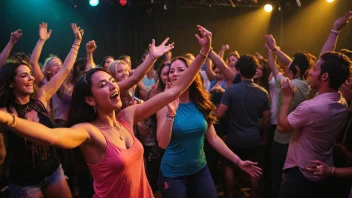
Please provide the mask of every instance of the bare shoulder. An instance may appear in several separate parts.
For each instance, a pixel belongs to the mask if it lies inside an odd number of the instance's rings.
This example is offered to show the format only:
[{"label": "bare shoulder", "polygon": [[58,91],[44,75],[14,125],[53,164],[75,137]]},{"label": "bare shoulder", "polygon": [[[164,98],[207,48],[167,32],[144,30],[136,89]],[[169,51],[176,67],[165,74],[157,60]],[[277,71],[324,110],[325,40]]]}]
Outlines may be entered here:
[{"label": "bare shoulder", "polygon": [[94,125],[88,122],[84,122],[86,123],[80,123],[72,126],[71,129],[77,130],[80,131],[84,131],[88,133],[89,134],[95,131],[96,130],[97,130],[95,126],[94,128]]},{"label": "bare shoulder", "polygon": [[126,122],[131,124],[132,126],[134,122],[134,120],[135,112],[137,107],[141,105],[142,104],[134,104],[136,105],[132,105],[122,110],[117,114],[117,118],[120,119],[124,120]]}]

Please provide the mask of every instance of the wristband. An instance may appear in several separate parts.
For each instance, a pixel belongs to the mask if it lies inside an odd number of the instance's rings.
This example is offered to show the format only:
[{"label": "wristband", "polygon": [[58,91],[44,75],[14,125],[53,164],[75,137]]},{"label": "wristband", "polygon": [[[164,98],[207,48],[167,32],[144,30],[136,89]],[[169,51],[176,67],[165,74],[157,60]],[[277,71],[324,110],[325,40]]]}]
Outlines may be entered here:
[{"label": "wristband", "polygon": [[233,162],[236,166],[241,159],[236,155],[235,160],[234,158]]},{"label": "wristband", "polygon": [[166,114],[167,120],[171,121],[175,118],[176,114],[175,115],[171,115],[168,113]]},{"label": "wristband", "polygon": [[270,51],[276,52],[275,51],[282,49],[281,48],[277,46],[278,47],[276,47]]},{"label": "wristband", "polygon": [[14,114],[10,114],[12,117],[12,123],[8,126],[13,127],[15,127],[17,123],[16,122],[16,118]]},{"label": "wristband", "polygon": [[156,60],[156,59],[153,55],[149,53],[148,55],[154,60]]},{"label": "wristband", "polygon": [[333,30],[329,31],[337,36],[339,35],[339,32],[335,30]]}]

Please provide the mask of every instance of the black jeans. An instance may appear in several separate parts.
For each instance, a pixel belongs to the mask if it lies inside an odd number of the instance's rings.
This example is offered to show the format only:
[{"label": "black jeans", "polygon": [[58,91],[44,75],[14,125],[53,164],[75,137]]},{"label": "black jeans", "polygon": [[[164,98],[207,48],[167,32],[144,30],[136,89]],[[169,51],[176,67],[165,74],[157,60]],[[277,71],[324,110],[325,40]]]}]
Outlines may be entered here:
[{"label": "black jeans", "polygon": [[333,178],[327,178],[317,181],[311,181],[306,178],[301,172],[297,166],[293,168],[287,169],[284,172],[284,176],[279,196],[281,198],[311,198],[315,197],[324,198],[337,198],[334,193],[335,189],[333,187]]},{"label": "black jeans", "polygon": [[282,144],[275,141],[273,141],[271,147],[271,162],[270,167],[271,165],[270,172],[272,184],[272,196],[273,198],[277,198],[279,196],[283,173],[283,168],[286,158],[289,144]]}]

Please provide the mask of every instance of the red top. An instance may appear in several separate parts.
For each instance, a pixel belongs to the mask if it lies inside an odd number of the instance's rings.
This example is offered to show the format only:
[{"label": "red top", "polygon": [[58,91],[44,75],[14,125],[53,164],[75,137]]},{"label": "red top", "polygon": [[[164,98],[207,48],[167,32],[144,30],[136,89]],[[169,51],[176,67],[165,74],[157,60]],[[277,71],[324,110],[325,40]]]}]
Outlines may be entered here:
[{"label": "red top", "polygon": [[100,162],[95,164],[88,164],[94,180],[94,194],[93,198],[150,198],[154,197],[146,176],[143,158],[143,147],[142,145],[133,134],[131,126],[126,122],[122,120],[118,120],[129,132],[132,136],[134,142],[131,148],[127,149],[120,148],[115,145],[103,134],[107,142],[107,147],[104,159]]}]

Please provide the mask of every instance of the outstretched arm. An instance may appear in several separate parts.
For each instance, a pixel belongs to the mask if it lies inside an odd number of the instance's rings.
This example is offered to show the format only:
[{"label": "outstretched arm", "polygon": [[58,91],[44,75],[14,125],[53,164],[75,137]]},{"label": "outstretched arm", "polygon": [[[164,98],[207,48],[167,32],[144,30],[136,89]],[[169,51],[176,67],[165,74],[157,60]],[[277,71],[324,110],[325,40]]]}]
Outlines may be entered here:
[{"label": "outstretched arm", "polygon": [[0,109],[0,123],[8,125],[14,132],[22,136],[31,141],[44,145],[54,146],[67,149],[71,149],[76,147],[80,145],[84,142],[89,140],[90,138],[88,131],[89,131],[89,124],[85,123],[86,124],[79,124],[74,126],[70,128],[49,128],[39,123],[34,122],[12,116],[12,115]]},{"label": "outstretched arm", "polygon": [[215,150],[232,162],[244,171],[248,173],[251,177],[259,177],[262,173],[261,168],[257,167],[257,162],[246,161],[242,161],[236,154],[231,151],[223,141],[222,139],[218,137],[214,128],[213,124],[210,124],[206,133],[206,136],[209,143]]},{"label": "outstretched arm", "polygon": [[166,45],[167,41],[168,42],[169,38],[166,38],[162,43],[161,45],[157,46],[155,46],[155,41],[153,38],[150,48],[148,56],[145,59],[134,71],[132,75],[128,78],[124,80],[117,83],[119,87],[121,92],[125,91],[131,88],[143,79],[143,78],[152,67],[156,60],[158,58],[164,54],[165,53],[173,49],[174,47],[174,43],[173,43]]},{"label": "outstretched arm", "polygon": [[198,28],[203,36],[201,38],[197,35],[195,35],[202,48],[200,52],[195,59],[191,64],[189,68],[183,72],[181,77],[177,79],[171,88],[155,96],[144,103],[136,106],[134,116],[134,123],[143,120],[157,112],[160,109],[165,106],[172,101],[179,97],[191,84],[199,73],[199,71],[205,60],[209,52],[211,44],[212,37],[212,33],[199,25]]},{"label": "outstretched arm", "polygon": [[328,165],[318,160],[314,160],[310,162],[312,165],[306,167],[305,169],[310,172],[319,177],[321,177],[323,178],[327,176],[344,177],[352,177],[352,167],[339,168],[335,167],[328,166]]},{"label": "outstretched arm", "polygon": [[32,52],[30,59],[30,63],[32,67],[33,76],[35,77],[35,83],[39,88],[42,83],[45,77],[40,66],[39,65],[39,59],[44,45],[46,41],[50,38],[52,31],[52,30],[47,31],[47,27],[48,27],[47,23],[42,22],[39,26],[39,40],[38,40],[36,45]]},{"label": "outstretched arm", "polygon": [[84,33],[83,29],[78,28],[76,24],[71,24],[71,26],[76,38],[70,51],[67,57],[66,58],[62,68],[49,82],[40,88],[37,92],[36,98],[40,100],[43,104],[47,104],[47,103],[57,91],[66,79],[73,67],[75,60],[76,60],[78,51],[82,40],[82,36]]},{"label": "outstretched arm", "polygon": [[321,54],[322,54],[329,51],[335,51],[337,39],[338,37],[338,33],[348,22],[351,19],[352,15],[352,11],[350,11],[346,13],[344,17],[340,18],[338,18],[335,22],[332,30],[331,30],[327,40],[322,49],[320,53]]},{"label": "outstretched arm", "polygon": [[5,64],[8,57],[14,45],[22,36],[22,30],[19,29],[14,32],[11,33],[10,39],[8,43],[0,54],[0,67],[1,67]]}]

